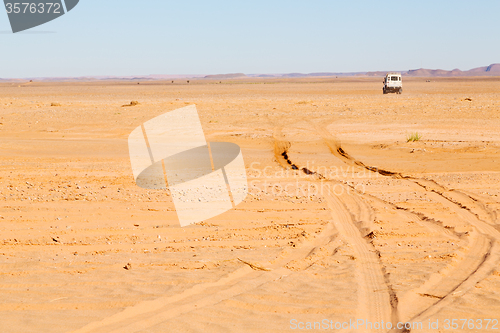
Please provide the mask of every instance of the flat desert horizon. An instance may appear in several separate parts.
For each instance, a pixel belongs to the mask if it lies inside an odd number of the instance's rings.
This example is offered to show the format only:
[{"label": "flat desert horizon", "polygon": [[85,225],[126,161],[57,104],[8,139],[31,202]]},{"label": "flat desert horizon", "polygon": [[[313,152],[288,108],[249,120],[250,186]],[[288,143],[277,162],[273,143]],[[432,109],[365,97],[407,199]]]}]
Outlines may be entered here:
[{"label": "flat desert horizon", "polygon": [[[500,77],[418,78],[403,77],[403,94],[382,94],[382,79],[377,77],[211,80],[135,82],[0,82],[0,332],[282,332],[324,330],[339,332],[497,332],[500,324]],[[131,131],[152,118],[189,105],[196,105],[207,141],[238,143],[244,158],[249,187],[248,197],[232,210],[202,222],[181,228],[169,190],[146,190],[135,185],[130,162],[127,139]]]}]

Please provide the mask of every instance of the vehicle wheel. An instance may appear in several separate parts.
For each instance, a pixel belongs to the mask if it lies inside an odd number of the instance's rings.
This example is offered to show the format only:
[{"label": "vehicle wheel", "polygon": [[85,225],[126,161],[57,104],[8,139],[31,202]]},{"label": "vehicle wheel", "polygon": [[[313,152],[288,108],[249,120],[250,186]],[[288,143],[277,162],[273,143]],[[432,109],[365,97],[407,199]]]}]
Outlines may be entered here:
[{"label": "vehicle wheel", "polygon": [[383,94],[387,94],[387,92],[385,88],[383,88]]},{"label": "vehicle wheel", "polygon": [[398,94],[401,94],[402,92],[402,88],[400,88],[398,92]]}]

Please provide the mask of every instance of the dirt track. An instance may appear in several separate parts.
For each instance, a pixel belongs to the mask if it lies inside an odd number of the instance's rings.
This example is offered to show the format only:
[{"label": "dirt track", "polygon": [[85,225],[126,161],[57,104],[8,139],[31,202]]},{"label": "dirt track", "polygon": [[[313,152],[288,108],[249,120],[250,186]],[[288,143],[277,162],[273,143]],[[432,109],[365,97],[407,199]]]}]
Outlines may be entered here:
[{"label": "dirt track", "polygon": [[[306,323],[327,319],[340,322],[358,319],[374,322],[423,322],[423,328],[411,332],[426,332],[428,321],[440,320],[440,332],[445,332],[444,319],[500,319],[500,79],[406,79],[402,95],[381,95],[381,79],[358,78],[350,79],[211,82],[193,81],[189,84],[156,83],[62,83],[0,84],[0,196],[2,232],[0,239],[0,331],[7,332],[291,332],[291,319]],[[143,190],[134,185],[128,157],[127,136],[133,129],[153,117],[190,104],[196,104],[208,141],[236,142],[242,148],[252,193],[236,209],[197,225],[180,228],[168,191]],[[419,142],[405,142],[408,133],[423,134]],[[490,328],[452,330],[456,332],[495,332]],[[356,332],[389,331],[359,328]],[[135,100],[140,105],[121,107]]]}]

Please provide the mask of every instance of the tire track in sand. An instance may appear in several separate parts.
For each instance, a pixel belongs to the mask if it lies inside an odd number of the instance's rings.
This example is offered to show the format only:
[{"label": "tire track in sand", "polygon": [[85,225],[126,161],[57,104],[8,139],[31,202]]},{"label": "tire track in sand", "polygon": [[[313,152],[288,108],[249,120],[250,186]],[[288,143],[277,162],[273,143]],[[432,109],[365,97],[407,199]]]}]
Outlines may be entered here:
[{"label": "tire track in sand", "polygon": [[[364,239],[362,233],[362,229],[369,229],[373,224],[374,215],[370,207],[356,193],[350,194],[346,186],[340,184],[343,190],[339,196],[328,189],[325,199],[329,207],[333,222],[340,235],[351,247],[356,259],[357,272],[356,276],[358,287],[358,309],[357,318],[365,318],[371,322],[392,322],[394,326],[399,322],[398,306],[398,299],[389,281],[388,275],[378,253],[373,246]],[[301,167],[291,161],[288,155],[288,150],[291,146],[290,142],[285,140],[280,128],[276,126],[274,135],[275,143],[274,150],[275,158],[280,165],[301,171],[307,175],[314,175],[320,180],[326,179],[323,175]],[[369,328],[366,332],[372,332]]]},{"label": "tire track in sand", "polygon": [[[295,267],[296,261],[311,259],[305,270],[322,257],[316,257],[319,248],[330,247],[332,255],[345,243],[337,236],[337,232],[331,221],[318,236],[305,242],[300,247],[292,249],[290,254],[285,253],[284,257],[275,261],[272,265],[268,266],[269,271],[253,270],[247,265],[214,282],[197,285],[177,295],[163,297],[150,301],[145,301],[128,308],[121,312],[97,322],[94,322],[72,332],[77,333],[91,333],[106,332],[125,333],[138,332],[154,326],[188,312],[211,306],[241,294],[252,290],[269,282],[278,280],[288,275],[295,274],[287,266]],[[275,145],[275,153],[282,149],[289,149],[289,142],[276,140]],[[291,166],[282,160],[282,166],[287,168]]]},{"label": "tire track in sand", "polygon": [[[364,163],[352,157],[344,151],[339,142],[324,128],[316,126],[316,130],[323,138],[333,155],[339,158],[348,164],[357,166],[381,175],[403,180],[432,194],[434,199],[452,210],[465,222],[475,227],[470,236],[468,249],[463,250],[462,259],[449,265],[434,275],[420,287],[405,294],[400,301],[401,318],[407,321],[423,321],[450,304],[492,273],[500,260],[500,232],[480,217],[487,219],[494,224],[496,215],[484,209],[485,204],[461,192],[449,190],[432,180],[423,179],[402,175],[398,173],[365,165]],[[430,302],[421,298],[435,295],[439,300]],[[396,332],[403,332],[409,330],[392,330]],[[469,208],[472,204],[473,208]]]},{"label": "tire track in sand", "polygon": [[[418,179],[414,181],[415,186],[419,186],[430,192],[432,198],[455,213],[460,220],[474,227],[469,233],[469,245],[463,250],[459,260],[453,262],[442,270],[435,274],[418,289],[410,292],[404,298],[406,307],[400,310],[407,315],[408,321],[423,321],[450,304],[492,273],[500,260],[500,232],[484,221],[480,219],[479,215],[474,213],[458,199],[465,197],[467,201],[467,196],[456,195],[456,192],[447,190],[436,183]],[[431,295],[435,296],[431,303],[429,297],[415,297],[415,295]],[[422,182],[431,183],[433,187],[425,186]],[[425,309],[419,313],[418,309]],[[440,300],[435,301],[436,297]]]},{"label": "tire track in sand", "polygon": [[[257,288],[269,282],[279,280],[284,277],[296,273],[285,267],[287,264],[302,259],[306,259],[314,255],[318,248],[327,246],[333,248],[332,255],[344,243],[338,238],[334,227],[330,223],[318,237],[305,243],[286,257],[278,260],[272,265],[266,267],[270,271],[254,270],[247,265],[214,282],[197,285],[177,295],[163,297],[150,301],[145,301],[128,308],[123,311],[97,322],[94,322],[72,332],[77,333],[97,333],[101,332],[126,333],[139,332],[186,313],[219,303],[225,300]],[[305,269],[311,266],[315,262],[311,262]],[[316,262],[322,258],[315,258]]]},{"label": "tire track in sand", "polygon": [[357,277],[359,289],[358,299],[359,298],[358,318],[366,318],[367,321],[374,322],[392,322],[394,326],[399,321],[398,306],[398,299],[389,282],[387,274],[376,250],[364,239],[359,230],[355,225],[352,213],[350,213],[345,204],[347,194],[338,195],[330,192],[325,198],[330,209],[335,226],[344,239],[352,248],[355,254],[358,271]]}]

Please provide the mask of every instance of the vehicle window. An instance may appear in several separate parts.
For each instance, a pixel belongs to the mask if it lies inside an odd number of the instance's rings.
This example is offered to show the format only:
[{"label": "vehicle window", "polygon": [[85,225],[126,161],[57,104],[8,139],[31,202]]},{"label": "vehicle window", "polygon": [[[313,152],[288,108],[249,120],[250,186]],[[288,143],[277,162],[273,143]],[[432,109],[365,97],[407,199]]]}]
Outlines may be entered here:
[{"label": "vehicle window", "polygon": [[391,79],[391,81],[398,81],[398,77],[396,76],[392,76]]}]

